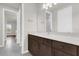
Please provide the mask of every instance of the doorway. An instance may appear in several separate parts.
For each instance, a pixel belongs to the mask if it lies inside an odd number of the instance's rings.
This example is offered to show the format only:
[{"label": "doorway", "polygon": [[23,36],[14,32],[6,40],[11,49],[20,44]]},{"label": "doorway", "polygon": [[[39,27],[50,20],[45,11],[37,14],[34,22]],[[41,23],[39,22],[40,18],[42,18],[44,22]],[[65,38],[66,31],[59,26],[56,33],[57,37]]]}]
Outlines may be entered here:
[{"label": "doorway", "polygon": [[[5,9],[5,8],[3,8],[3,45],[6,50],[5,50],[8,54],[5,55],[8,55],[9,54],[9,55],[16,55],[17,54],[17,55],[20,55],[21,54],[21,47],[19,46],[20,45],[20,42],[17,41],[20,41],[20,38],[17,37],[20,35],[20,31],[19,31],[20,26],[18,27],[18,25],[21,24],[17,22],[20,21],[20,18],[19,18],[19,12],[13,10],[10,10],[10,9]],[[19,32],[19,33],[18,33]],[[15,53],[14,52],[15,52]],[[16,52],[17,52],[17,53]],[[16,54],[15,53],[16,53]]]},{"label": "doorway", "polygon": [[[15,41],[15,44],[17,40],[16,35],[17,31],[16,33],[17,29],[17,14],[15,13],[13,13],[9,11],[5,11],[5,28],[6,40],[5,39],[6,44],[5,44],[6,46],[9,42],[7,41]],[[10,38],[12,39],[7,39]],[[11,45],[10,43],[9,45]]]}]

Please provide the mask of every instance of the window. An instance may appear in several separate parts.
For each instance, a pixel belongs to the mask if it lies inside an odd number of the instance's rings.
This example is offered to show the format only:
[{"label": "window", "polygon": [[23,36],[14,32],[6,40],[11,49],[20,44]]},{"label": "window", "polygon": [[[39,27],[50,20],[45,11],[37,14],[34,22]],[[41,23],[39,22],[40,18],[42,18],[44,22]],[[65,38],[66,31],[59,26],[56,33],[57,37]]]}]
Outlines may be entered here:
[{"label": "window", "polygon": [[12,25],[11,24],[7,24],[7,29],[11,30],[12,29]]}]

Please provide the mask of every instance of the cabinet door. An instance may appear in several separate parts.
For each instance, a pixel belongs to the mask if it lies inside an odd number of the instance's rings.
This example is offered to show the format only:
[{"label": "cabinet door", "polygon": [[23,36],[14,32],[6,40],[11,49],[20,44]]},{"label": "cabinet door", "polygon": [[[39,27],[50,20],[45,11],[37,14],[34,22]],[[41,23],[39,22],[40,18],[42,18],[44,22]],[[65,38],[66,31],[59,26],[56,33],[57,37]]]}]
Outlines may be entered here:
[{"label": "cabinet door", "polygon": [[51,56],[51,40],[43,39],[44,40],[40,39],[43,41],[41,41],[42,43],[40,45],[40,55],[43,56]]},{"label": "cabinet door", "polygon": [[45,45],[41,44],[40,51],[40,55],[43,56],[51,56],[51,48]]},{"label": "cabinet door", "polygon": [[55,48],[54,53],[55,51],[55,56],[70,56],[70,55],[66,53],[59,50],[56,50]]},{"label": "cabinet door", "polygon": [[39,53],[39,42],[36,36],[30,35],[28,35],[28,48],[31,54],[37,56]]},{"label": "cabinet door", "polygon": [[34,56],[38,56],[39,54],[39,46],[38,42],[33,40],[32,45],[32,53]]},{"label": "cabinet door", "polygon": [[77,49],[77,46],[70,44],[62,42],[54,41],[54,48],[59,50],[62,51],[63,51],[69,54],[74,56],[77,55],[77,51],[76,53]]}]

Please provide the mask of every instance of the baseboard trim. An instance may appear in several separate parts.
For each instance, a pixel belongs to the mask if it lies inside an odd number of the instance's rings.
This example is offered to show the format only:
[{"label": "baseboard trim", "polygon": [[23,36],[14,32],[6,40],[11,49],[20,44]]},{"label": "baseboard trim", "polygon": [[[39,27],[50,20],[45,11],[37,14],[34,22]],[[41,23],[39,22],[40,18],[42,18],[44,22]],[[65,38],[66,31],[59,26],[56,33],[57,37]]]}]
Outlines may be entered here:
[{"label": "baseboard trim", "polygon": [[25,51],[23,51],[22,54],[24,54],[30,51],[27,50]]}]

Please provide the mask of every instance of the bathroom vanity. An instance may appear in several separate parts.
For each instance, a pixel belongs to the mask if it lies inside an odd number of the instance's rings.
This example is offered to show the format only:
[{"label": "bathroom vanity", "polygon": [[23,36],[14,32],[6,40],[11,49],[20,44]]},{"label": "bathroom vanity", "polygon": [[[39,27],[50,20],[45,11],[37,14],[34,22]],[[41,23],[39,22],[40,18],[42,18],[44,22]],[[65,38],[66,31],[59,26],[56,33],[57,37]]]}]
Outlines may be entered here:
[{"label": "bathroom vanity", "polygon": [[52,35],[48,34],[28,34],[28,49],[31,54],[35,56],[78,56],[79,54],[79,37],[70,36],[62,35],[50,34]]}]

